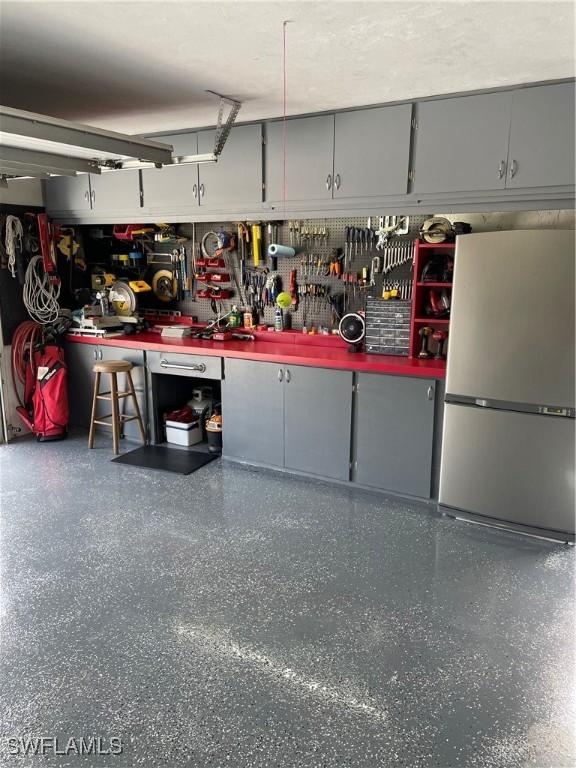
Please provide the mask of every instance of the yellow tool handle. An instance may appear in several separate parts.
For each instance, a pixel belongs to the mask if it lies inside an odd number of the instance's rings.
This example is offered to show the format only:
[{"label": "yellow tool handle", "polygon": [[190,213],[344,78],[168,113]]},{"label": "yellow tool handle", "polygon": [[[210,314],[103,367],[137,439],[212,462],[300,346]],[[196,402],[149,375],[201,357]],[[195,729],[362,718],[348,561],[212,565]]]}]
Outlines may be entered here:
[{"label": "yellow tool handle", "polygon": [[251,225],[252,232],[253,252],[254,266],[258,267],[260,263],[260,252],[261,230],[260,225]]}]

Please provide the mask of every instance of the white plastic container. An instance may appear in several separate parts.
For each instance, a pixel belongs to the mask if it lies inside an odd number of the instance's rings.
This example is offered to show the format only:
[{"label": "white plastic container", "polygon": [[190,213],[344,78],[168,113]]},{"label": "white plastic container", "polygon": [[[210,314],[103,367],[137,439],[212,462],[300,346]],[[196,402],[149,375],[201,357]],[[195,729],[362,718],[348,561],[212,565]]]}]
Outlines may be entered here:
[{"label": "white plastic container", "polygon": [[199,420],[188,424],[174,421],[167,420],[165,423],[166,441],[169,443],[185,446],[190,446],[198,443],[202,441],[202,432]]}]

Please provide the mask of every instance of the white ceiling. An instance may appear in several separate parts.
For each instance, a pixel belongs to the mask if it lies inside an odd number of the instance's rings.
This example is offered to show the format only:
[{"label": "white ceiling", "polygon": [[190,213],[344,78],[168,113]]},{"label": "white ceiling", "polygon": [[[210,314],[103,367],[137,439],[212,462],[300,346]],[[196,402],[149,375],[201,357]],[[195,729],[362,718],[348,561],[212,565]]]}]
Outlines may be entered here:
[{"label": "white ceiling", "polygon": [[241,121],[282,115],[282,21],[291,20],[287,28],[287,112],[295,114],[490,87],[574,76],[574,3],[546,0],[530,2],[437,1],[433,2],[343,2],[333,1],[285,2],[226,2],[219,0],[200,2],[30,2],[1,0],[0,103],[134,134],[215,124],[216,100],[205,92],[207,88],[242,100]]}]

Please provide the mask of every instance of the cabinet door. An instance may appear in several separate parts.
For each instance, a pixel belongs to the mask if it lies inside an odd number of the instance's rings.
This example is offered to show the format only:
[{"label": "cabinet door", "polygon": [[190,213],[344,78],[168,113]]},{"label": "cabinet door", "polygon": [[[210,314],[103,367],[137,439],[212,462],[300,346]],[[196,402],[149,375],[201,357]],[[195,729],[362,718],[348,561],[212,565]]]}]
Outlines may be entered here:
[{"label": "cabinet door", "polygon": [[[334,115],[321,115],[316,117],[287,120],[286,127],[286,199],[291,201],[328,199],[332,198],[334,130]],[[283,201],[284,173],[284,123],[280,121],[271,123],[266,126],[266,177],[265,196],[267,201]]]},{"label": "cabinet door", "polygon": [[92,368],[97,359],[98,349],[96,344],[68,342],[65,347],[65,357],[68,368],[69,421],[71,426],[89,427],[91,408],[94,376]]},{"label": "cabinet door", "polygon": [[[217,163],[207,163],[199,166],[199,193],[200,205],[205,208],[243,206],[262,203],[262,125],[247,125],[233,128],[230,133]],[[215,130],[198,132],[198,150],[200,154],[212,152],[214,148]]]},{"label": "cabinet door", "polygon": [[505,186],[505,168],[508,151],[508,137],[510,122],[511,94],[507,92],[422,102],[417,107],[417,129],[415,135],[415,171],[414,192],[419,193],[433,193],[501,189]]},{"label": "cabinet door", "polygon": [[358,374],[358,389],[356,404],[355,435],[355,479],[359,484],[426,498],[430,498],[434,422],[435,384],[433,380],[370,374]]},{"label": "cabinet door", "polygon": [[[142,170],[143,205],[146,209],[178,212],[198,205],[198,164],[169,167],[164,167],[160,169],[150,168]],[[197,133],[166,135],[157,140],[173,145],[173,156],[198,154],[198,148]]]},{"label": "cabinet door", "polygon": [[[144,352],[140,350],[105,346],[99,346],[99,360],[126,360],[132,363],[134,367],[131,372],[132,377],[142,418],[146,429],[147,425],[146,371],[144,361]],[[139,426],[136,421],[130,421],[124,424],[124,437],[128,440],[142,442]],[[133,405],[132,398],[121,398],[119,402],[120,413],[129,416],[135,415],[135,410]],[[125,374],[118,374],[118,392],[124,392],[128,390]],[[109,401],[99,401],[99,413],[111,413],[111,406]],[[106,391],[110,390],[108,374],[102,374],[101,390]]]},{"label": "cabinet door", "polygon": [[92,209],[98,212],[108,210],[115,213],[124,211],[129,212],[133,211],[138,212],[141,204],[140,193],[139,171],[135,170],[116,171],[104,172],[98,175],[90,174],[90,182],[92,205]]},{"label": "cabinet door", "polygon": [[347,371],[337,371],[303,367],[286,366],[284,379],[285,415],[284,437],[285,443],[285,467],[340,480],[350,480],[350,448],[352,393],[352,373]]},{"label": "cabinet door", "polygon": [[224,455],[252,462],[282,467],[284,462],[284,388],[280,374],[283,370],[279,364],[254,362],[249,360],[225,359],[225,377],[222,383],[223,449]]},{"label": "cabinet door", "polygon": [[407,193],[412,107],[411,103],[397,106],[340,113],[335,115],[334,186],[334,198],[403,194]]},{"label": "cabinet door", "polygon": [[67,177],[63,176],[47,179],[44,183],[46,209],[48,213],[66,211],[78,211],[85,212],[91,210],[89,179],[89,174],[81,174],[75,177]]},{"label": "cabinet door", "polygon": [[575,120],[575,97],[574,82],[556,85],[519,89],[513,93],[509,156],[506,186],[510,188],[521,188],[547,186],[575,185],[575,157],[574,142]]}]

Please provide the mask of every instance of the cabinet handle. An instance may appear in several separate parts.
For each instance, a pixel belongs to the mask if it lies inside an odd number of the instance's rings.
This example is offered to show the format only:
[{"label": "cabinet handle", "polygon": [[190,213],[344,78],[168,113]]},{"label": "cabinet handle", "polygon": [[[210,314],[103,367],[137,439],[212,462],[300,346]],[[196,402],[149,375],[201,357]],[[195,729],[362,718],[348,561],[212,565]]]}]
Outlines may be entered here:
[{"label": "cabinet handle", "polygon": [[202,198],[204,195],[205,191],[204,184],[202,183],[199,188],[200,197]]},{"label": "cabinet handle", "polygon": [[87,191],[85,191],[84,196],[85,201],[88,202],[89,198],[89,192]]},{"label": "cabinet handle", "polygon": [[94,349],[93,352],[93,359],[96,360],[97,360],[98,349]]},{"label": "cabinet handle", "polygon": [[99,360],[102,361],[103,357],[103,351],[101,350],[99,350]]},{"label": "cabinet handle", "polygon": [[498,170],[498,178],[501,179],[504,177],[506,168],[506,164],[504,160],[501,160],[500,163]]},{"label": "cabinet handle", "polygon": [[516,160],[512,159],[511,165],[509,173],[509,177],[512,179],[516,175],[517,169],[517,164]]},{"label": "cabinet handle", "polygon": [[177,369],[194,371],[201,372],[206,372],[206,365],[202,363],[198,364],[193,364],[187,365],[170,363],[164,359],[160,359],[160,366],[165,369]]},{"label": "cabinet handle", "polygon": [[91,197],[93,204],[95,201],[95,190],[92,190],[91,193]]},{"label": "cabinet handle", "polygon": [[280,369],[278,371],[278,381],[281,382],[283,381],[283,371],[284,370]]},{"label": "cabinet handle", "polygon": [[286,383],[290,383],[291,379],[290,369],[286,369],[285,377],[286,381]]},{"label": "cabinet handle", "polygon": [[434,388],[433,386],[429,386],[427,392],[427,398],[429,401],[433,400],[434,394]]},{"label": "cabinet handle", "polygon": [[329,191],[331,189],[332,185],[332,175],[330,174],[329,173],[326,179],[326,189]]},{"label": "cabinet handle", "polygon": [[194,184],[192,189],[193,193],[193,197],[196,199],[198,196],[198,189],[197,184]]},{"label": "cabinet handle", "polygon": [[339,174],[336,174],[335,179],[335,189],[338,190],[339,190],[341,183],[341,178]]}]

